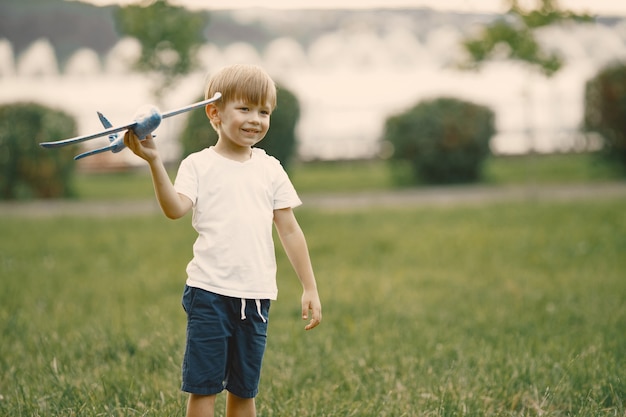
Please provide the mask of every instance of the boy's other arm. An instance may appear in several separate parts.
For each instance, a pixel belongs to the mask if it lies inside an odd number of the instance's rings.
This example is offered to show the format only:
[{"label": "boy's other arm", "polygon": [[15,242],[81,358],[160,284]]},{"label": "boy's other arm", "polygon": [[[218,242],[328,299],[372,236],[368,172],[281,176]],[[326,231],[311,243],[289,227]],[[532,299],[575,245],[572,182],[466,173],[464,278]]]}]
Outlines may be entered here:
[{"label": "boy's other arm", "polygon": [[312,329],[319,325],[322,319],[322,310],[314,274],[305,237],[303,232],[299,225],[291,208],[274,210],[274,221],[279,237],[287,255],[303,287],[302,304],[302,316],[303,320],[309,319],[309,312],[311,313],[309,322],[305,329],[308,330]]},{"label": "boy's other arm", "polygon": [[157,150],[155,143],[151,135],[148,136],[141,142],[133,132],[129,129],[124,136],[124,142],[126,146],[138,156],[148,162],[152,177],[156,197],[163,212],[169,219],[177,219],[185,215],[192,207],[192,201],[187,197],[176,192]]}]

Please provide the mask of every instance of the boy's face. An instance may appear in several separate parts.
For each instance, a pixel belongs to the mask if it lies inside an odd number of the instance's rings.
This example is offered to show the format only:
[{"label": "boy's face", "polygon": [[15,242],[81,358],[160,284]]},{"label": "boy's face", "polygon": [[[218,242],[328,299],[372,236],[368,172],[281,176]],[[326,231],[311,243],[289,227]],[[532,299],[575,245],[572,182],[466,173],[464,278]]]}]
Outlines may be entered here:
[{"label": "boy's face", "polygon": [[257,104],[248,103],[242,100],[235,100],[224,103],[222,108],[215,106],[212,108],[207,108],[207,114],[214,124],[218,127],[218,131],[220,139],[229,141],[232,144],[241,147],[251,147],[262,140],[268,132],[270,124],[271,107],[266,104],[261,105]]}]

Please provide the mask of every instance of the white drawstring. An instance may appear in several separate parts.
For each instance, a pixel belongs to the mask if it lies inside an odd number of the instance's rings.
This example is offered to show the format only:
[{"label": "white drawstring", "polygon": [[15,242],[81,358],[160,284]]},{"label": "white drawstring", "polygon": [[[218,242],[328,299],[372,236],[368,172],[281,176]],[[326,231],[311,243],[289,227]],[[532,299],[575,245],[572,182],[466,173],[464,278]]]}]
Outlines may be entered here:
[{"label": "white drawstring", "polygon": [[[261,303],[260,299],[255,299],[255,301],[257,312],[262,321],[265,323],[267,322],[266,318],[262,315],[261,307]],[[245,307],[246,309],[246,299],[242,298],[241,301],[241,321],[246,320]]]},{"label": "white drawstring", "polygon": [[259,299],[256,299],[255,301],[257,309],[258,314],[261,318],[264,323],[266,323],[266,319],[263,316],[261,310],[261,303]]},{"label": "white drawstring", "polygon": [[246,301],[243,297],[241,300],[241,319],[242,321],[246,319],[245,311],[246,305]]}]

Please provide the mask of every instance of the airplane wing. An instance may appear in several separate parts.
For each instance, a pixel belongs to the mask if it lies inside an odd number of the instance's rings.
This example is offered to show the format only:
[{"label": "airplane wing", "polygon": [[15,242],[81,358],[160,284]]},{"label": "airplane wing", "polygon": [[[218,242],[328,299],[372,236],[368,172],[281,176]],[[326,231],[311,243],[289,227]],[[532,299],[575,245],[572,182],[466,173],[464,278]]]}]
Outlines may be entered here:
[{"label": "airplane wing", "polygon": [[193,109],[196,108],[205,106],[220,99],[222,95],[220,92],[216,92],[213,97],[206,100],[195,103],[181,108],[164,113],[160,116],[163,118],[168,118]]},{"label": "airplane wing", "polygon": [[45,142],[39,144],[45,148],[55,148],[90,140],[99,137],[111,135],[115,133],[127,130],[136,126],[138,122],[132,122],[132,123],[112,128],[106,129],[97,133],[86,135],[58,141],[50,142]]},{"label": "airplane wing", "polygon": [[75,156],[73,159],[76,160],[82,159],[82,158],[104,152],[111,151],[117,148],[117,145],[110,145],[104,147],[85,152]]}]

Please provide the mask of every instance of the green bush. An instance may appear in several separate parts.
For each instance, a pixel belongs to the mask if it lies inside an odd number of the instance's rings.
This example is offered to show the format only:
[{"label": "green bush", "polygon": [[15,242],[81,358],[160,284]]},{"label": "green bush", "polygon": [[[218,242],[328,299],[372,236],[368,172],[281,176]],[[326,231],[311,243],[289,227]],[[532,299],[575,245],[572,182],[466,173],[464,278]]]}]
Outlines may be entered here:
[{"label": "green bush", "polygon": [[[218,135],[212,127],[204,109],[200,109],[190,112],[187,121],[186,126],[180,138],[182,149],[182,159],[191,154],[213,145],[217,142]],[[197,101],[205,100],[203,95],[202,97],[198,97]]]},{"label": "green bush", "polygon": [[64,112],[33,103],[16,103],[0,106],[0,199],[8,200],[12,199],[68,197],[72,195],[71,181],[73,177],[75,166],[73,156],[77,150],[75,146],[47,150],[40,147],[38,143],[63,139],[76,135],[76,124],[73,118]]},{"label": "green bush", "polygon": [[608,159],[616,162],[626,170],[626,64],[620,63],[608,66],[603,69],[593,78],[586,83],[585,96],[584,129],[589,132],[597,132],[603,137],[603,153]]},{"label": "green bush", "polygon": [[412,166],[416,181],[423,181],[429,183],[454,183],[473,182],[480,179],[483,162],[490,152],[489,141],[495,132],[494,113],[487,107],[452,98],[439,98],[419,103],[404,113],[388,118],[385,124],[384,137],[393,146],[392,162],[408,160]]},{"label": "green bush", "polygon": [[[300,116],[300,110],[299,103],[295,95],[285,88],[279,88],[277,96],[277,107],[271,117],[270,129],[267,135],[257,146],[278,159],[287,170],[295,150],[296,141],[295,134],[295,127]],[[181,137],[182,151],[183,158],[192,153],[213,145],[217,142],[217,134],[212,128],[208,119],[203,111],[194,111],[189,116],[186,127]]]},{"label": "green bush", "polygon": [[295,128],[300,116],[300,106],[297,98],[291,91],[279,87],[277,95],[277,107],[273,113],[271,119],[271,126],[267,135],[259,144],[258,146],[264,149],[269,154],[277,158],[286,169],[288,168],[295,152],[296,144]]}]

